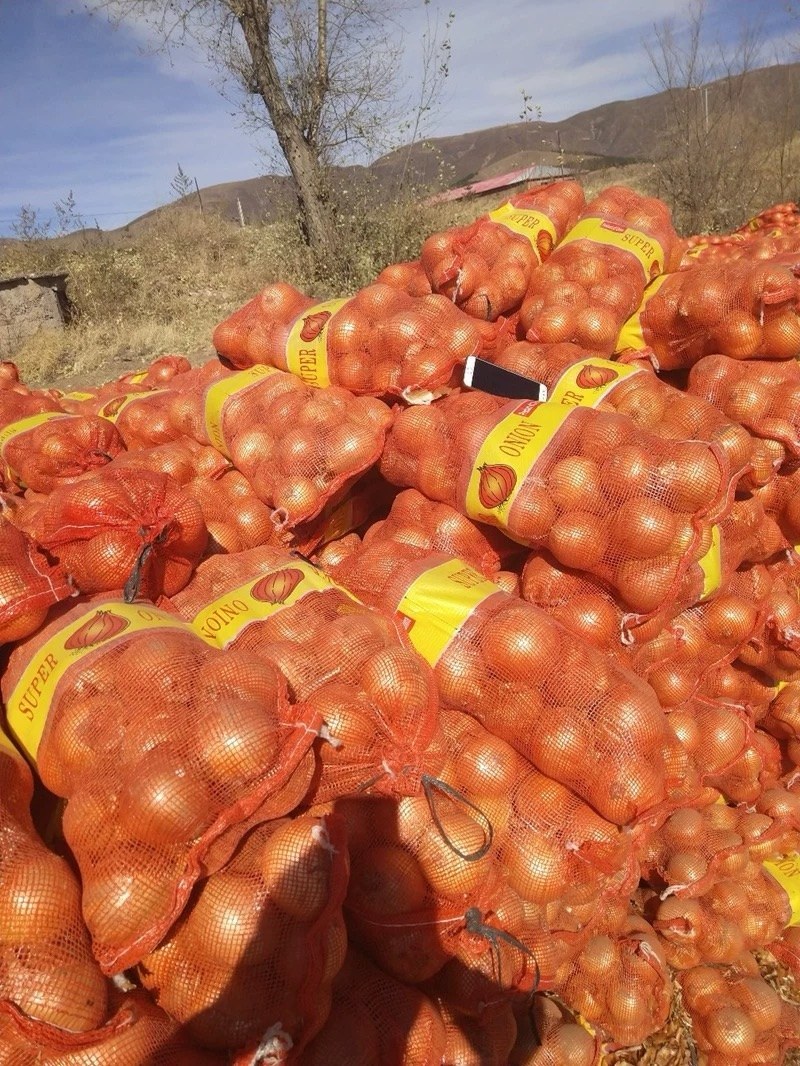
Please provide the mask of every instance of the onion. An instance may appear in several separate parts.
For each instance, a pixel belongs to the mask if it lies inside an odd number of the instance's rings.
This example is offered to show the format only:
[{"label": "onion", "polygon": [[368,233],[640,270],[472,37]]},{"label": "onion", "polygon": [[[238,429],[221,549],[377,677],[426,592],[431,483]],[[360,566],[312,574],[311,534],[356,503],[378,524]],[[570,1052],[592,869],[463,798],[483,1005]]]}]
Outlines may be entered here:
[{"label": "onion", "polygon": [[746,1055],[754,1049],[757,1035],[757,1031],[752,1021],[744,1011],[734,1006],[725,1006],[711,1012],[703,1021],[703,1027],[706,1037],[716,1050],[735,1059]]}]

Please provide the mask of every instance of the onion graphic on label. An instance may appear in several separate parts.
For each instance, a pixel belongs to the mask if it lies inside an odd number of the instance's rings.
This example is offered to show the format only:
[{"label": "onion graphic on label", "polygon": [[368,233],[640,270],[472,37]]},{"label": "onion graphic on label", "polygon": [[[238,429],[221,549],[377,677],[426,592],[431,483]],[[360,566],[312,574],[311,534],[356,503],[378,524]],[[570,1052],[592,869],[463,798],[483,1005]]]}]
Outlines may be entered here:
[{"label": "onion graphic on label", "polygon": [[582,368],[576,378],[576,384],[581,388],[598,388],[607,384],[619,376],[618,372],[611,368],[588,364]]},{"label": "onion graphic on label", "polygon": [[312,341],[318,337],[331,315],[330,311],[324,311],[311,314],[303,318],[303,325],[300,334],[300,339],[305,342]]},{"label": "onion graphic on label", "polygon": [[92,617],[70,636],[64,644],[65,650],[86,649],[108,640],[127,629],[130,624],[129,620],[106,610],[98,610]]},{"label": "onion graphic on label", "polygon": [[478,489],[479,500],[483,507],[489,509],[498,508],[504,504],[512,493],[517,481],[517,475],[513,468],[504,464],[485,464],[479,468],[480,478]]},{"label": "onion graphic on label", "polygon": [[283,604],[295,589],[305,576],[299,568],[285,568],[269,574],[262,578],[251,588],[250,595],[257,600],[274,604]]},{"label": "onion graphic on label", "polygon": [[537,250],[542,261],[549,256],[553,249],[553,240],[552,236],[547,230],[541,229],[536,236],[536,244]]}]

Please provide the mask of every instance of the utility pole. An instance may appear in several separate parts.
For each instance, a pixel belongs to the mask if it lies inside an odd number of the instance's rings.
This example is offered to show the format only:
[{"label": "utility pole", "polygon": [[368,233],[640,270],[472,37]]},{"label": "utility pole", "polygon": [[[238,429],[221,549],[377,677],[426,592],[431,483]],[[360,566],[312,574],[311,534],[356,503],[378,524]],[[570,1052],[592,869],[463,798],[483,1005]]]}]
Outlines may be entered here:
[{"label": "utility pole", "polygon": [[237,202],[238,214],[241,227],[245,229],[245,222],[243,210],[240,198],[237,195]]},{"label": "utility pole", "polygon": [[204,209],[199,187],[196,176],[194,182],[199,203],[201,216],[204,214]]}]

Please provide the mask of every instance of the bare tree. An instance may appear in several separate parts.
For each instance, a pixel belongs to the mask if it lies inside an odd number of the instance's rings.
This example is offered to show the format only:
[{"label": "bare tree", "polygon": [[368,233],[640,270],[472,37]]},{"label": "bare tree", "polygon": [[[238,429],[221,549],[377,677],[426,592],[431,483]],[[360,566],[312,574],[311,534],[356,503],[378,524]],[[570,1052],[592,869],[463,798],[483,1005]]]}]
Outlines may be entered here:
[{"label": "bare tree", "polygon": [[200,47],[221,76],[224,92],[234,87],[237,102],[244,112],[272,132],[295,185],[301,227],[308,243],[318,255],[333,256],[336,245],[336,209],[328,171],[333,164],[350,160],[373,141],[393,118],[399,77],[399,31],[382,0],[83,0],[89,10],[105,12],[116,24],[130,19],[147,24],[165,49],[188,41]]},{"label": "bare tree", "polygon": [[656,163],[659,192],[672,206],[677,227],[687,232],[715,231],[739,224],[756,202],[764,181],[770,154],[777,146],[776,131],[755,117],[750,94],[751,73],[759,65],[761,33],[757,25],[744,25],[734,46],[709,48],[705,42],[706,0],[692,0],[687,9],[687,27],[681,32],[670,19],[654,27],[653,38],[644,45],[656,76],[656,87],[665,92],[666,116],[664,148]]}]

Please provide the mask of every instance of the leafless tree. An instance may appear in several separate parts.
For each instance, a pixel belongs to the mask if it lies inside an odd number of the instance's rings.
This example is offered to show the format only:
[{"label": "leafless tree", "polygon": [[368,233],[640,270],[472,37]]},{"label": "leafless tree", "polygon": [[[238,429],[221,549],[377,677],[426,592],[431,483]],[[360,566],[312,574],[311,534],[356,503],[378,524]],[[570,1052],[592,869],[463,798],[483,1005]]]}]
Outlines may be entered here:
[{"label": "leafless tree", "polygon": [[[295,185],[300,225],[309,244],[319,256],[332,255],[336,246],[335,205],[328,169],[334,164],[349,161],[370,148],[389,123],[396,120],[402,32],[390,13],[400,9],[377,0],[83,0],[88,10],[105,12],[115,24],[130,21],[146,24],[164,50],[186,43],[199,47],[221,77],[220,85],[227,94],[233,89],[239,108],[272,132]],[[423,107],[430,107],[430,91],[423,94]],[[437,71],[432,67],[427,76],[437,78]]]}]

